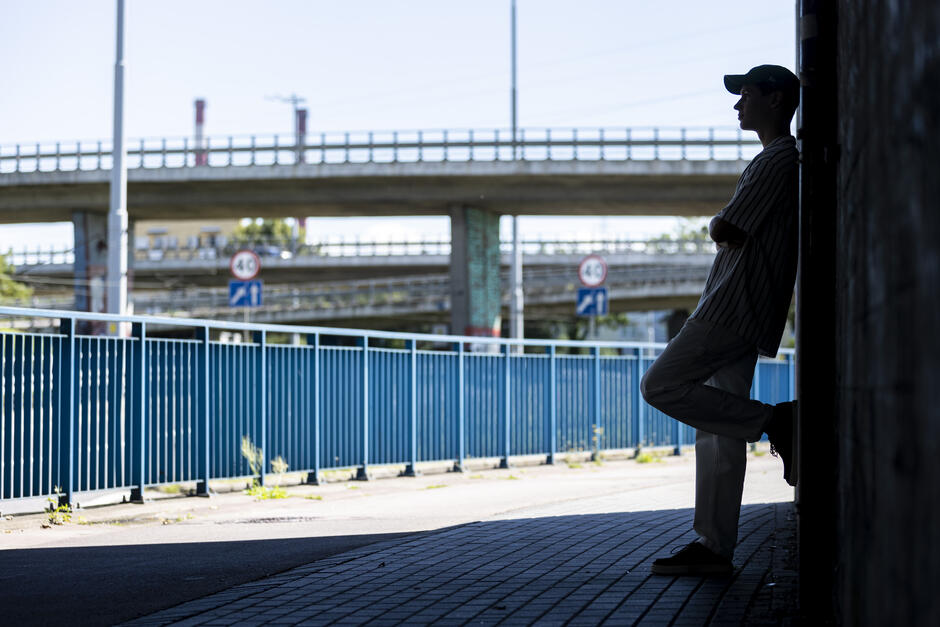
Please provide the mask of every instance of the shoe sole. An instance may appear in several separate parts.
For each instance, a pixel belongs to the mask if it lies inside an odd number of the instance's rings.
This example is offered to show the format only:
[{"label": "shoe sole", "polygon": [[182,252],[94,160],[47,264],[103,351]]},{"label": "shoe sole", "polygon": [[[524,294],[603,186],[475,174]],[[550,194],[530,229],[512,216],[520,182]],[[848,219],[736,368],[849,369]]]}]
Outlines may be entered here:
[{"label": "shoe sole", "polygon": [[686,576],[719,575],[725,576],[732,574],[734,570],[733,566],[709,565],[687,566],[673,566],[651,565],[651,573],[655,575]]}]

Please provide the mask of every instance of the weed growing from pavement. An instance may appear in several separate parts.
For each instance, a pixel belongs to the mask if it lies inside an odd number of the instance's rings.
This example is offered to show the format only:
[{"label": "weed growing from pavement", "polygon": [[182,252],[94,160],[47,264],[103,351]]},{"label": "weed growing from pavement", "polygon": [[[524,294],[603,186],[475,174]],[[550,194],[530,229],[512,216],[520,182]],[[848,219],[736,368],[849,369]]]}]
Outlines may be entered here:
[{"label": "weed growing from pavement", "polygon": [[[282,478],[289,466],[281,455],[271,461],[272,472],[276,475],[277,479],[276,483],[273,487],[267,488],[261,485],[257,478],[252,479],[252,485],[246,490],[246,494],[254,497],[258,500],[279,499],[287,498],[287,491],[279,485]],[[241,453],[248,463],[252,475],[259,476],[263,462],[263,452],[253,444],[249,436],[243,436],[241,442]]]},{"label": "weed growing from pavement", "polygon": [[484,479],[485,477],[481,474],[473,474],[475,475],[471,475],[467,478],[472,479]]},{"label": "weed growing from pavement", "polygon": [[322,495],[308,495],[304,497],[304,499],[309,500],[315,500],[320,501],[324,500]]},{"label": "weed growing from pavement", "polygon": [[429,485],[423,488],[427,490],[434,489],[444,488],[449,487],[445,484],[432,484],[434,485]]},{"label": "weed growing from pavement", "polygon": [[72,510],[70,504],[65,504],[59,505],[59,498],[62,493],[60,486],[55,486],[54,491],[54,495],[47,498],[49,504],[48,511],[47,524],[42,526],[47,527],[54,525],[62,525],[66,523],[70,523],[72,518]]}]

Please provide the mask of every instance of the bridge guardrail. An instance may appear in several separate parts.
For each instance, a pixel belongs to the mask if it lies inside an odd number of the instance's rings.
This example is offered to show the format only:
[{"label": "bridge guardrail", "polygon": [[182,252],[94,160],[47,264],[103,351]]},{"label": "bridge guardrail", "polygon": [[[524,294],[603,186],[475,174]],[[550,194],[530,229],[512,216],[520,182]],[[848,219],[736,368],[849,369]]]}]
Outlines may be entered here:
[{"label": "bridge guardrail", "polygon": [[[199,144],[191,137],[134,139],[127,142],[127,168],[180,168],[316,164],[507,161],[517,160],[612,161],[660,159],[739,160],[752,157],[761,145],[755,139],[744,139],[740,129],[723,127],[649,128],[521,128],[514,139],[510,129],[483,129],[346,132],[311,134],[312,139],[277,134],[215,137],[207,137]],[[111,142],[107,140],[73,140],[0,146],[0,174],[42,171],[98,170],[111,168]]]},{"label": "bridge guardrail", "polygon": [[[430,255],[445,256],[450,254],[450,242],[440,240],[388,242],[350,241],[326,241],[301,244],[277,239],[230,241],[215,246],[203,245],[192,247],[139,247],[134,252],[135,260],[158,263],[162,261],[226,260],[237,250],[261,248],[273,256],[284,259],[346,257],[410,257]],[[713,241],[709,239],[689,240],[660,239],[650,240],[636,240],[617,238],[602,239],[568,240],[555,239],[521,241],[523,255],[623,254],[669,255],[712,254],[715,250]],[[74,262],[74,249],[27,249],[7,250],[6,258],[19,272],[45,265],[66,265]],[[512,254],[512,241],[501,241],[501,254]]]},{"label": "bridge guardrail", "polygon": [[[55,333],[0,333],[0,500],[55,497],[74,504],[83,491],[128,490],[138,502],[148,486],[195,481],[198,493],[207,493],[212,480],[253,476],[247,461],[239,453],[245,436],[261,450],[263,463],[256,478],[264,484],[271,460],[280,455],[310,482],[321,481],[324,468],[356,467],[365,479],[374,464],[402,464],[409,475],[421,461],[452,461],[459,470],[471,458],[497,458],[506,466],[515,455],[543,455],[552,463],[564,451],[621,449],[655,445],[681,446],[692,441],[692,430],[650,408],[639,399],[639,380],[662,344],[502,339],[126,316],[0,307],[0,317],[45,317],[60,323]],[[793,351],[783,351],[780,359],[758,361],[752,395],[768,403],[793,397]],[[187,331],[190,339],[151,338],[147,330],[159,325]],[[127,336],[87,335],[94,325],[131,327]],[[220,341],[220,331],[252,333],[252,343],[233,344]],[[307,339],[304,345],[274,344],[273,338],[298,333]]]}]

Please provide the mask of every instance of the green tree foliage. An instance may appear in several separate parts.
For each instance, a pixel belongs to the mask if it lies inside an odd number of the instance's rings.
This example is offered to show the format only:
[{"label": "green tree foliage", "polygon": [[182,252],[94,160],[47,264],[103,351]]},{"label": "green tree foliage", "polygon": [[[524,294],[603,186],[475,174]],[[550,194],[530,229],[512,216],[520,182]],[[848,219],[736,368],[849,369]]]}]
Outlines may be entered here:
[{"label": "green tree foliage", "polygon": [[709,219],[705,218],[681,218],[679,222],[672,233],[662,235],[661,239],[672,241],[694,241],[705,240],[709,239],[708,228]]},{"label": "green tree foliage", "polygon": [[12,276],[14,269],[5,256],[0,255],[0,304],[9,305],[17,304],[27,300],[32,296],[33,289],[25,284],[15,281]]},{"label": "green tree foliage", "polygon": [[[235,229],[234,238],[239,241],[250,242],[281,243],[285,244],[293,240],[293,226],[283,219],[266,219],[256,218],[245,224],[241,224]],[[298,241],[303,242],[305,238],[305,228],[299,228]]]}]

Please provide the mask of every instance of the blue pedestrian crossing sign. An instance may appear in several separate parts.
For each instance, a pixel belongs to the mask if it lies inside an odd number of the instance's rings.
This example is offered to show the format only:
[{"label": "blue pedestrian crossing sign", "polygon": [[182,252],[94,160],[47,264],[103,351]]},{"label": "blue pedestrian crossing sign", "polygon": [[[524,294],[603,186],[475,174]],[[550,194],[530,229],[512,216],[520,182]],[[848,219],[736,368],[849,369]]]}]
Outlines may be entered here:
[{"label": "blue pedestrian crossing sign", "polygon": [[578,289],[576,308],[576,314],[579,316],[602,316],[608,314],[608,288],[604,287],[589,287]]},{"label": "blue pedestrian crossing sign", "polygon": [[242,281],[234,280],[229,280],[229,307],[258,307],[263,304],[262,293],[262,280],[256,280]]}]

